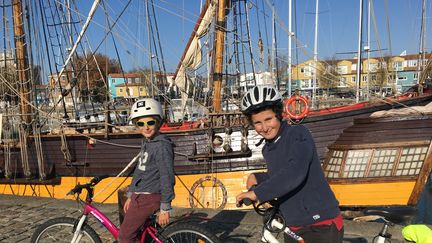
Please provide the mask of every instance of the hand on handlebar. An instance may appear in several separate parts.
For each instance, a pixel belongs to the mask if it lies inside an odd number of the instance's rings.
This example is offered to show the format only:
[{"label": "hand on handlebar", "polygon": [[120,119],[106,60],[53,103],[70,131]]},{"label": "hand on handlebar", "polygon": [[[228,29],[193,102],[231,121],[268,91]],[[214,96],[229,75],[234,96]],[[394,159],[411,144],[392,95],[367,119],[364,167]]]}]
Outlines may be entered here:
[{"label": "hand on handlebar", "polygon": [[243,192],[236,196],[236,206],[238,207],[242,207],[243,204],[247,205],[247,206],[251,204],[253,202],[257,200],[257,197],[254,191],[250,191],[246,192]]}]

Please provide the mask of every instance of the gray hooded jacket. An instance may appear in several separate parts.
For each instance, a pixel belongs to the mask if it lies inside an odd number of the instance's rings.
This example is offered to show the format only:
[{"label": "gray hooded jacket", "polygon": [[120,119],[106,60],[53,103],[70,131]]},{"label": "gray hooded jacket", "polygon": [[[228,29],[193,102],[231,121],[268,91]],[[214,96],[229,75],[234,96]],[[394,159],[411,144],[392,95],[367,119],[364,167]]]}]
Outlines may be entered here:
[{"label": "gray hooded jacket", "polygon": [[132,182],[129,188],[128,196],[135,192],[157,193],[161,193],[161,204],[160,209],[166,211],[171,209],[171,202],[174,198],[174,186],[175,182],[174,171],[174,145],[170,139],[164,134],[159,134],[151,140],[144,138],[141,146],[140,157],[134,171]]}]

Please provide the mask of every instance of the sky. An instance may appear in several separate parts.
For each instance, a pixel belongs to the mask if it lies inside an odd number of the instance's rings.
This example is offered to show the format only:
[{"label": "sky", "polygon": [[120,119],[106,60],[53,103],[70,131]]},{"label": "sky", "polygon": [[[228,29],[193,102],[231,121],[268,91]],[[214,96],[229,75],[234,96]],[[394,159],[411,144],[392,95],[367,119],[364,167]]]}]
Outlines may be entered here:
[{"label": "sky", "polygon": [[[405,51],[409,54],[415,54],[419,52],[422,0],[376,0],[372,1],[374,13],[371,17],[371,50],[383,50],[373,52],[372,55],[398,55]],[[318,59],[332,59],[353,58],[358,48],[359,8],[360,0],[319,0],[318,31]],[[200,11],[202,0],[153,0],[163,53],[168,71],[173,72],[178,64]],[[113,31],[118,50],[116,55],[110,36],[105,44],[101,45],[98,51],[104,53],[113,58],[119,55],[125,70],[141,67],[148,67],[150,58],[148,50],[148,43],[145,1],[133,0],[120,18]],[[277,23],[276,32],[277,46],[279,55],[287,56],[288,35],[282,26],[288,27],[288,0],[250,0],[250,7],[251,31],[253,48],[257,48],[257,37],[260,30],[264,36],[264,15],[259,15],[261,28],[257,28],[256,11],[266,14],[267,32],[267,39],[271,39],[271,11],[270,4],[274,2],[274,6]],[[293,0],[295,7],[293,15],[293,28],[296,37],[293,43],[293,62],[300,62],[313,58],[316,0]],[[96,14],[87,32],[88,39],[93,49],[101,42],[106,32],[106,19],[102,6],[99,6]],[[105,0],[105,5],[109,13],[111,24],[118,17],[128,1],[124,0]],[[364,0],[363,19],[363,45],[367,44],[367,12],[368,1]],[[83,17],[88,13],[92,2],[88,0],[75,0]],[[430,33],[426,32],[426,51],[430,51],[432,40]],[[426,9],[426,16],[432,11],[430,0]],[[426,26],[431,26],[431,19],[426,17]],[[391,28],[387,29],[387,20]]]}]

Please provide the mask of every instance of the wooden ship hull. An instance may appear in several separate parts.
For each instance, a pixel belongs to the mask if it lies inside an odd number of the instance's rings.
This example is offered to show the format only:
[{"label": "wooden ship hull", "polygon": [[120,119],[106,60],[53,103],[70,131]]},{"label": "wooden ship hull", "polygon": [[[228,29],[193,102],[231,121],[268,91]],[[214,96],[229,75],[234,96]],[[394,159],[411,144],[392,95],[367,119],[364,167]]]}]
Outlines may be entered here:
[{"label": "wooden ship hull", "polygon": [[[105,131],[97,133],[92,126],[87,127],[79,125],[71,129],[67,128],[68,124],[59,124],[65,126],[56,133],[39,135],[36,124],[31,134],[26,126],[31,123],[31,110],[29,104],[23,104],[30,100],[30,93],[24,88],[20,96],[22,105],[20,113],[24,121],[19,126],[25,136],[14,136],[14,140],[4,139],[2,144],[3,154],[0,158],[1,173],[4,177],[0,179],[0,193],[65,198],[66,193],[77,183],[87,182],[90,177],[97,175],[108,175],[114,178],[132,159],[139,151],[141,135],[127,130],[120,132],[112,132],[108,129],[112,124],[104,123]],[[173,205],[184,207],[235,208],[235,195],[244,190],[245,181],[249,173],[266,168],[261,153],[261,146],[254,146],[260,142],[260,136],[246,125],[238,113],[220,113],[222,79],[224,71],[223,52],[225,38],[223,28],[216,28],[213,79],[213,108],[216,114],[210,114],[209,121],[192,123],[176,127],[172,126],[165,127],[163,131],[168,134],[175,144],[176,198]],[[304,120],[293,122],[305,124],[311,131],[316,143],[320,158],[325,160],[327,152],[327,146],[333,143],[345,129],[353,125],[354,118],[365,117],[375,111],[393,108],[403,105],[419,105],[432,101],[432,93],[414,97],[405,97],[397,102],[366,103],[311,112]],[[129,184],[131,179],[124,175],[112,183],[109,179],[98,185],[97,192],[106,187],[108,188],[96,197],[95,201],[117,203],[117,189]],[[182,59],[187,56],[190,45],[196,36],[196,31],[193,31],[185,52],[174,76],[185,77],[187,66]],[[29,70],[27,61],[22,58],[17,64],[17,70],[21,70],[19,81],[23,84],[29,84],[25,70]],[[76,39],[60,72],[56,75],[59,80],[68,69],[68,61],[72,59],[80,38]],[[342,205],[351,205],[345,198],[348,192],[337,190],[337,185],[345,185],[342,179],[340,184],[335,184],[334,178],[330,178],[333,187]],[[14,34],[22,39],[17,47],[17,57],[26,57],[22,29]],[[215,11],[215,1],[207,1],[194,30],[201,29],[201,17],[206,16],[207,6],[213,6],[207,11]],[[225,4],[218,4],[217,23],[224,25],[226,11]],[[69,82],[69,88],[61,89],[61,97],[55,105],[60,104],[73,89],[73,82]],[[412,187],[417,188],[414,176],[410,181]],[[15,11],[17,16],[24,16],[21,11]],[[371,204],[359,200],[359,204]],[[352,182],[350,177],[345,184]],[[64,112],[66,117],[67,111],[64,105]],[[21,6],[20,2],[13,7]],[[54,81],[61,84],[60,80]]]},{"label": "wooden ship hull", "polygon": [[354,125],[344,130],[337,140],[330,146],[328,156],[325,161],[323,167],[326,176],[341,205],[353,207],[392,205],[402,206],[407,205],[416,205],[424,188],[432,167],[432,115],[418,115],[416,116],[404,116],[385,118],[364,118],[355,120]]},{"label": "wooden ship hull", "polygon": [[[175,143],[176,198],[173,205],[185,207],[235,208],[235,195],[243,190],[247,176],[254,171],[266,169],[265,162],[261,154],[261,146],[256,146],[261,138],[254,130],[245,125],[238,113],[212,115],[206,126],[200,127],[198,122],[180,126],[165,127],[164,131]],[[78,182],[83,183],[93,176],[102,175],[116,176],[140,150],[141,135],[133,132],[121,133],[75,133],[67,135],[41,135],[40,142],[43,153],[43,166],[39,166],[35,139],[28,139],[28,156],[30,176],[25,176],[19,145],[10,150],[10,158],[4,153],[0,161],[3,170],[8,162],[8,169],[2,173],[6,178],[0,179],[0,192],[10,194],[44,196],[64,198],[66,192]],[[312,115],[301,122],[310,129],[316,142],[320,157],[324,162],[327,152],[327,147],[336,141],[342,132],[354,124],[354,119],[369,116],[373,111],[386,110],[398,106],[423,104],[432,100],[432,94],[402,100],[399,104],[379,103],[354,109],[336,112],[330,110]],[[374,203],[352,199],[350,191],[345,191],[343,186],[351,180],[345,178],[336,181],[329,179],[342,206],[358,205],[386,205],[389,203],[377,197]],[[130,184],[130,178],[122,177],[114,182],[96,201],[117,202],[117,189]],[[381,178],[374,178],[373,188],[388,185],[380,183]],[[414,181],[410,180],[403,184],[410,191]],[[359,184],[359,190],[367,184]],[[397,180],[395,185],[399,185]],[[101,184],[101,188],[106,186]]]}]

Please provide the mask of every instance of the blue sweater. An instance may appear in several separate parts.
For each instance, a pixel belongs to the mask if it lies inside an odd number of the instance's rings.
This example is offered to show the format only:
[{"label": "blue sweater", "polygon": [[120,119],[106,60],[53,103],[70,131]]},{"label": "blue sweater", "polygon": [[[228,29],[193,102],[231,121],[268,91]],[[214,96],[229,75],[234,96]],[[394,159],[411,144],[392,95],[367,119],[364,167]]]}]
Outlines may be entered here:
[{"label": "blue sweater", "polygon": [[132,182],[129,188],[129,193],[137,192],[160,193],[161,195],[161,204],[160,209],[165,210],[171,210],[171,202],[174,198],[174,186],[175,182],[174,171],[174,151],[172,142],[165,134],[158,134],[156,137],[150,140],[144,138],[142,141],[140,157],[134,171]]},{"label": "blue sweater", "polygon": [[313,139],[307,128],[301,125],[292,126],[283,121],[278,134],[272,141],[267,141],[263,148],[262,152],[267,164],[267,173],[255,173],[258,183],[254,190],[260,202],[267,201],[276,198],[281,202],[280,206],[280,210],[283,215],[288,226],[305,226],[336,217],[340,212],[338,207],[338,203],[325,178],[322,170]]}]

